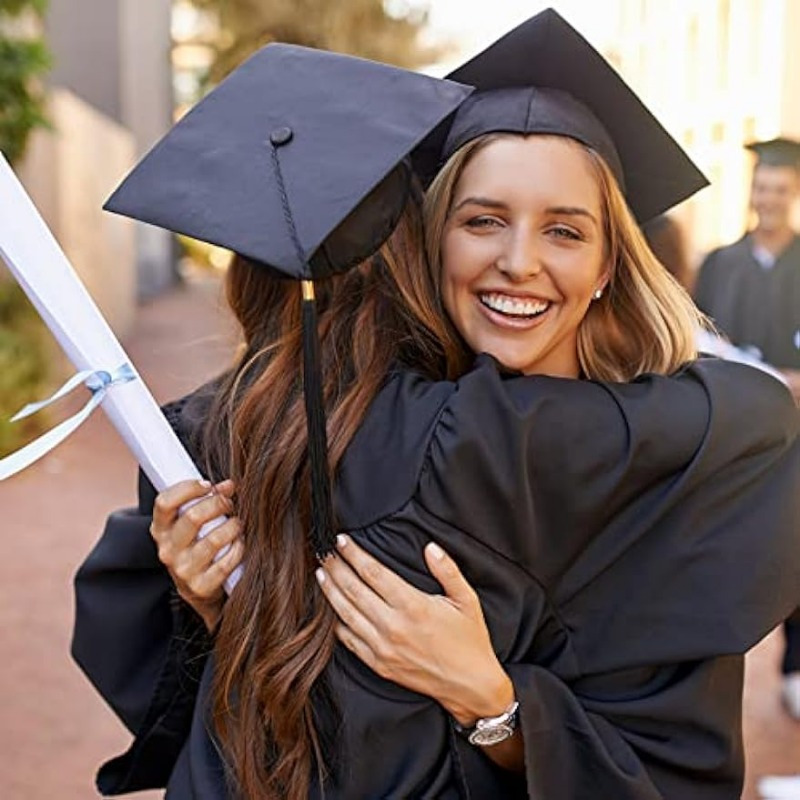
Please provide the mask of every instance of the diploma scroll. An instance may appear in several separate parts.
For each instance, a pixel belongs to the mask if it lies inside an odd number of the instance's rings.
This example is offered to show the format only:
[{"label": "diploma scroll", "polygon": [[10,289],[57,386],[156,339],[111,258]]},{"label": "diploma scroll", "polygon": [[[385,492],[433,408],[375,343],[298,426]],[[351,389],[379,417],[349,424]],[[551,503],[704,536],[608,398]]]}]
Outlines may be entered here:
[{"label": "diploma scroll", "polygon": [[[133,375],[108,388],[100,404],[158,492],[182,480],[202,478],[200,473],[159,408],[153,397],[4,157],[0,154],[0,255],[78,371],[117,373],[122,367]],[[241,575],[241,566],[227,579],[226,588],[229,593]],[[221,518],[205,525],[202,536],[225,520]]]}]

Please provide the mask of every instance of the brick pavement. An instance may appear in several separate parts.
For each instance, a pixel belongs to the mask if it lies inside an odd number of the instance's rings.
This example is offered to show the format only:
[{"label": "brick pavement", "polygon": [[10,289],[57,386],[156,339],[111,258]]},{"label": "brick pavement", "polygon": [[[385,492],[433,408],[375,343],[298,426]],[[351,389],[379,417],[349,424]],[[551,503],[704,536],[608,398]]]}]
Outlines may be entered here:
[{"label": "brick pavement", "polygon": [[[0,799],[5,800],[84,800],[95,796],[93,774],[101,760],[124,750],[128,736],[71,661],[68,653],[73,607],[71,576],[99,533],[108,510],[130,504],[134,500],[135,464],[103,415],[99,412],[68,442],[33,468],[0,487],[0,506],[4,515],[5,558],[0,561],[0,651],[3,657],[0,673],[0,751]],[[162,402],[185,393],[225,364],[232,348],[232,326],[220,309],[218,285],[207,280],[191,283],[144,306],[126,348],[158,400]],[[777,661],[780,642],[773,636],[750,655],[745,703],[747,746],[750,757],[749,788],[757,774],[800,772],[800,724],[785,719],[777,699]],[[160,793],[137,794],[141,800],[154,800]],[[750,787],[744,800],[756,800]]]}]

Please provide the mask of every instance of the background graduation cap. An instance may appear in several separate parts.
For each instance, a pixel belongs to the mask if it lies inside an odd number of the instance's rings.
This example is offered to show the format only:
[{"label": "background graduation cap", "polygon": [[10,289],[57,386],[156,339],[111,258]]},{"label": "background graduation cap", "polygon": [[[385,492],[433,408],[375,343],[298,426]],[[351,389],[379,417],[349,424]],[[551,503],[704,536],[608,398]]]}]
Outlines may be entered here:
[{"label": "background graduation cap", "polygon": [[755,153],[757,158],[756,166],[762,165],[771,166],[786,166],[800,169],[800,142],[782,137],[778,137],[771,140],[750,143],[745,145],[747,149]]},{"label": "background graduation cap", "polygon": [[636,218],[642,222],[668,209],[709,183],[704,176],[604,58],[554,10],[548,9],[527,20],[446,77],[478,89],[461,107],[453,119],[441,125],[415,153],[415,167],[427,183],[449,157],[466,142],[489,132],[545,133],[569,136],[595,149],[613,171]]},{"label": "background graduation cap", "polygon": [[405,160],[410,151],[465,99],[471,88],[358,58],[283,44],[270,44],[246,61],[179,122],[132,171],[105,204],[105,209],[224,247],[283,276],[302,281],[304,381],[312,494],[312,542],[319,557],[334,550],[334,532],[313,281],[347,270],[375,252],[396,226],[408,198],[410,170]]}]

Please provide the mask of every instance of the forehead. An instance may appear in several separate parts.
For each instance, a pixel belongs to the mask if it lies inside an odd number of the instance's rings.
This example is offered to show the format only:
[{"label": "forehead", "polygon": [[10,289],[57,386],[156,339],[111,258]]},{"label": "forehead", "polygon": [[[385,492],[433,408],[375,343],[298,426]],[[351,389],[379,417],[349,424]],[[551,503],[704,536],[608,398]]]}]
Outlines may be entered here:
[{"label": "forehead", "polygon": [[456,200],[476,193],[496,199],[505,199],[501,195],[507,194],[524,198],[548,197],[548,201],[567,204],[600,207],[600,191],[597,170],[585,148],[578,143],[565,137],[544,135],[523,135],[503,134],[479,149],[466,164],[459,178],[455,192]]},{"label": "forehead", "polygon": [[796,167],[785,165],[776,165],[760,164],[755,167],[753,175],[753,180],[754,184],[765,186],[791,186],[800,184],[800,171]]}]

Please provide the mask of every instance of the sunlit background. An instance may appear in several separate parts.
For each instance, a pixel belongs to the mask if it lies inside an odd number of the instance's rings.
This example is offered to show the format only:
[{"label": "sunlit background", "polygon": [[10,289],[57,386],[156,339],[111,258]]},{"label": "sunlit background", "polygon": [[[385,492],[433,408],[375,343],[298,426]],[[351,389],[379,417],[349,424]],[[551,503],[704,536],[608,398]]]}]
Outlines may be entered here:
[{"label": "sunlit background", "polygon": [[[743,143],[782,135],[800,137],[800,2],[793,0],[555,0],[546,3],[533,0],[429,0],[395,0],[385,5],[402,11],[410,5],[429,8],[426,38],[433,42],[447,41],[452,49],[444,59],[422,68],[440,76],[523,20],[546,7],[554,7],[615,65],[620,73],[712,180],[710,187],[676,211],[686,227],[695,265],[707,250],[739,237],[749,222],[747,201],[752,160]],[[215,22],[213,13],[202,13],[188,1],[174,3],[173,24],[176,97],[184,101],[195,97],[196,77],[207,69]]]},{"label": "sunlit background", "polygon": [[[612,62],[710,178],[711,186],[675,211],[685,230],[693,267],[709,249],[740,237],[750,223],[747,198],[752,163],[745,142],[782,135],[800,138],[800,0],[511,0],[322,0],[51,0],[42,27],[53,56],[53,68],[48,78],[49,115],[56,131],[36,131],[18,168],[24,181],[114,327],[124,334],[134,318],[137,299],[154,296],[177,280],[180,250],[165,232],[130,225],[100,213],[101,201],[130,165],[160,137],[169,124],[254,48],[273,38],[337,49],[442,74],[526,18],[552,4]],[[226,264],[227,254],[206,249],[200,255],[220,267]],[[111,260],[118,266],[111,282],[101,266]]]}]

